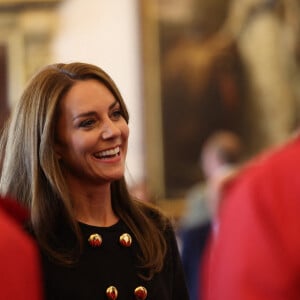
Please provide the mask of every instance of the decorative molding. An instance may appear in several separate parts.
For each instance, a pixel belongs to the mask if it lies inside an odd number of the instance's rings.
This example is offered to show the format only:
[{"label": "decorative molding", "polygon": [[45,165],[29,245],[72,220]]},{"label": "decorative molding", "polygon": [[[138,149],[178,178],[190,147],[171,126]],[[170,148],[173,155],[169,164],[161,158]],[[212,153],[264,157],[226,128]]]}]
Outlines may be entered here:
[{"label": "decorative molding", "polygon": [[35,9],[33,10],[44,8],[50,8],[59,4],[64,0],[0,0],[0,12],[14,12],[26,10],[31,9]]},{"label": "decorative molding", "polygon": [[27,81],[37,69],[51,61],[51,44],[52,38],[55,33],[57,25],[57,5],[62,3],[64,0],[37,0],[33,1],[25,0],[0,0],[0,43],[6,46],[8,54],[8,75],[8,103],[12,106],[19,97],[24,86]]}]

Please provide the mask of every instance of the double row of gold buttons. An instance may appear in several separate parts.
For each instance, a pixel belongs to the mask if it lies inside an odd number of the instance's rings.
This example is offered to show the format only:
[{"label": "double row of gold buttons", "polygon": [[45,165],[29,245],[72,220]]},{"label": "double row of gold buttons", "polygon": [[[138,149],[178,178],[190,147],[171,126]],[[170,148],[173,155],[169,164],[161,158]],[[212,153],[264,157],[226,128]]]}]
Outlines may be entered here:
[{"label": "double row of gold buttons", "polygon": [[[94,233],[96,234],[91,234],[88,240],[89,244],[93,247],[99,247],[102,245],[103,239],[102,241],[102,237],[100,234]],[[145,300],[147,297],[147,290],[146,288],[142,286],[138,286],[134,291],[133,293],[136,299],[137,300]],[[132,238],[129,233],[125,233],[120,236],[119,241],[122,246],[126,247],[130,247],[132,243]],[[116,287],[114,286],[109,286],[106,291],[106,295],[108,299],[112,300],[116,300],[118,296],[118,291]]]}]

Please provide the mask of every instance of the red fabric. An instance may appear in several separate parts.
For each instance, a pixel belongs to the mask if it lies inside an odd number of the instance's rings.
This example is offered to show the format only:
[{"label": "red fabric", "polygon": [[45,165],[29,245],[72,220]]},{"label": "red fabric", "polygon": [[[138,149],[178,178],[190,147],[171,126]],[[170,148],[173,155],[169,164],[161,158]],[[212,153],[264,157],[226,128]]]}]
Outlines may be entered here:
[{"label": "red fabric", "polygon": [[23,230],[21,226],[16,220],[23,221],[28,215],[24,209],[20,207],[17,203],[9,199],[0,199],[0,284],[0,299],[27,300],[42,300],[41,277],[40,265],[38,251],[33,241]]},{"label": "red fabric", "polygon": [[28,220],[29,218],[29,212],[16,201],[10,198],[6,197],[7,198],[0,198],[0,206],[11,218],[15,219],[17,223],[21,224]]},{"label": "red fabric", "polygon": [[202,299],[207,300],[263,300],[270,299],[275,300],[300,299],[300,141],[299,137],[281,148],[261,157],[242,171],[225,191],[220,212],[219,228],[212,240],[208,254],[208,259],[204,274],[205,278],[204,287],[205,292]]}]

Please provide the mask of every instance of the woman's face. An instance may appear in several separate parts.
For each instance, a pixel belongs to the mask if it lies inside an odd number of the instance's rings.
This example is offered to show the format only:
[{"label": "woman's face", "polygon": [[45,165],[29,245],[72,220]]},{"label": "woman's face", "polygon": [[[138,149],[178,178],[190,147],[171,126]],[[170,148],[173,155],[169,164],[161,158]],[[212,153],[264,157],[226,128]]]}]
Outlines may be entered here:
[{"label": "woman's face", "polygon": [[124,174],[129,132],[128,126],[122,115],[120,105],[108,88],[97,80],[78,81],[68,92],[61,101],[59,105],[59,115],[56,130],[56,139],[55,150],[62,164],[67,181],[71,184],[76,182],[82,184],[85,182],[91,184],[95,183],[100,184],[114,181],[121,178]]}]

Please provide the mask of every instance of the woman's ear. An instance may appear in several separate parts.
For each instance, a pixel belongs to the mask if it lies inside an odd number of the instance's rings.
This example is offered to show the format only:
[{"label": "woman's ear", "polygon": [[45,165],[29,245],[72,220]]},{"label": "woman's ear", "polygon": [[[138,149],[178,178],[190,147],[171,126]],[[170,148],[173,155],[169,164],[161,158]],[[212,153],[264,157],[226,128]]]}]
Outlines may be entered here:
[{"label": "woman's ear", "polygon": [[55,141],[54,146],[54,151],[56,156],[58,160],[61,160],[62,158],[62,153],[61,155],[62,151],[62,147],[58,141]]}]

